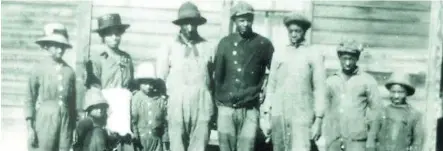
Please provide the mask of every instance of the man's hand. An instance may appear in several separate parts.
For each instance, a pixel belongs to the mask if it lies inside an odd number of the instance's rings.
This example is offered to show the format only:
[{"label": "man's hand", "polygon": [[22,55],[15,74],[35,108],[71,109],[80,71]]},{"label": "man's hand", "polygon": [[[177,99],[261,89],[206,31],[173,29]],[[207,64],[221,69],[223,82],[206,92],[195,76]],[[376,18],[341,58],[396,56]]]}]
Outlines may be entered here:
[{"label": "man's hand", "polygon": [[316,141],[320,138],[321,134],[322,119],[317,117],[314,122],[314,123],[311,128],[311,139],[315,141]]},{"label": "man's hand", "polygon": [[271,138],[271,123],[270,118],[268,113],[266,113],[262,112],[261,114],[260,112],[260,128],[262,131],[266,139],[266,143],[269,143]]},{"label": "man's hand", "polygon": [[29,129],[28,132],[28,143],[29,143],[31,147],[35,148],[38,147],[37,137],[36,133],[34,129]]}]

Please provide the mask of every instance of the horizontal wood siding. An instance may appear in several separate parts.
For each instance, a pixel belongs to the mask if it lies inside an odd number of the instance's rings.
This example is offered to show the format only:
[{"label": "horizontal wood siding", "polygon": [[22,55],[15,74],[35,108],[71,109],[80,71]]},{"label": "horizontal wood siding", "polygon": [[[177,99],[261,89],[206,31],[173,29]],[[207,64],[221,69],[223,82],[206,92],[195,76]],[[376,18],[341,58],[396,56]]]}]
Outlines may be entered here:
[{"label": "horizontal wood siding", "polygon": [[1,50],[2,88],[1,96],[2,98],[1,105],[22,105],[25,98],[27,81],[30,72],[36,63],[46,59],[47,53],[40,49],[34,41],[43,36],[43,26],[48,23],[55,22],[59,22],[65,24],[68,30],[70,41],[74,48],[66,51],[64,58],[69,65],[75,69],[76,65],[76,51],[79,40],[77,35],[79,22],[77,20],[83,16],[79,11],[79,4],[82,2],[63,2],[63,3],[51,1],[45,2],[11,1],[2,1],[1,10],[2,15],[1,19],[2,23],[1,32]]},{"label": "horizontal wood siding", "polygon": [[[127,31],[122,37],[121,46],[122,50],[127,51],[133,58],[136,65],[142,61],[155,61],[155,55],[161,46],[168,42],[174,41],[179,31],[179,27],[171,22],[178,18],[178,9],[181,3],[176,3],[177,7],[171,7],[171,5],[154,8],[153,6],[145,4],[139,7],[131,6],[132,7],[122,6],[94,5],[92,13],[92,29],[97,29],[97,17],[101,16],[108,13],[119,13],[122,18],[122,22],[127,23],[131,25]],[[223,4],[223,1],[204,1],[196,3],[199,8],[203,17],[204,17],[209,21],[205,24],[198,27],[199,33],[210,42],[215,45],[219,40],[222,33],[220,32],[222,19],[221,16],[221,8]],[[95,48],[100,47],[101,43],[101,39],[98,34],[92,32],[91,39],[91,51],[97,50]],[[214,9],[209,9],[208,6],[214,6]]]}]

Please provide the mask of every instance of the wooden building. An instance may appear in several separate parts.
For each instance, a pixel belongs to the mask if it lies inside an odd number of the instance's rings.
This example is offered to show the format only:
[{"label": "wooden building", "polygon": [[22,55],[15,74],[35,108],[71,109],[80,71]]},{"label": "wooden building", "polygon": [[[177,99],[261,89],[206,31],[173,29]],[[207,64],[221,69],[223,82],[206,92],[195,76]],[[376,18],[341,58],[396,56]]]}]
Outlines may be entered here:
[{"label": "wooden building", "polygon": [[[443,2],[439,1],[321,1],[283,0],[245,0],[253,5],[256,10],[256,15],[254,23],[254,30],[271,39],[277,51],[281,50],[288,40],[286,30],[282,22],[283,16],[293,11],[300,11],[312,20],[313,26],[307,35],[307,42],[324,54],[325,62],[329,74],[339,69],[339,65],[335,51],[336,46],[342,39],[355,39],[365,43],[367,47],[360,61],[360,67],[374,75],[379,83],[382,94],[387,97],[387,92],[383,86],[391,72],[400,70],[405,71],[413,75],[417,91],[411,100],[411,104],[425,114],[427,129],[426,151],[431,151],[435,143],[435,120],[441,113],[441,102],[439,98],[442,57],[442,42]],[[180,29],[170,22],[177,18],[177,9],[185,0],[150,1],[140,0],[115,0],[71,1],[57,0],[32,2],[23,0],[4,0],[1,5],[2,21],[1,34],[1,56],[2,82],[1,87],[2,123],[7,120],[17,120],[19,127],[10,131],[24,131],[24,122],[21,108],[23,104],[27,78],[33,64],[43,59],[45,55],[34,42],[39,37],[43,35],[42,26],[50,22],[60,22],[67,25],[71,42],[75,47],[67,52],[65,58],[70,65],[76,69],[79,89],[78,97],[82,99],[82,84],[85,77],[83,63],[88,57],[89,51],[101,44],[98,34],[89,32],[97,27],[96,18],[107,13],[120,13],[124,22],[132,25],[123,36],[121,48],[133,56],[136,64],[142,61],[155,61],[155,55],[159,47],[166,42],[174,39]],[[229,19],[229,9],[235,2],[231,0],[191,0],[195,2],[208,22],[199,28],[199,32],[215,46],[220,38],[235,30]],[[2,125],[4,132],[7,125]]]}]

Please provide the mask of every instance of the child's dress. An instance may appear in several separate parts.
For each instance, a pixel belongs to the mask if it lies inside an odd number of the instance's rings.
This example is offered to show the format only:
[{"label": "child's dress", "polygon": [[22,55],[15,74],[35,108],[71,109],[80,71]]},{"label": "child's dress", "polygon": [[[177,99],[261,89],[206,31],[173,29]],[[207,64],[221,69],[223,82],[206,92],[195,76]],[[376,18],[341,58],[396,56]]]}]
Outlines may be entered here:
[{"label": "child's dress", "polygon": [[163,151],[163,137],[167,136],[166,108],[167,103],[165,96],[150,97],[145,94],[141,91],[137,91],[134,95],[132,99],[131,106],[131,112],[132,120],[133,132],[140,141],[143,147],[143,151]]},{"label": "child's dress", "polygon": [[402,105],[393,105],[391,104],[384,108],[380,113],[375,122],[375,130],[378,144],[377,147],[377,151],[421,151],[423,144],[424,132],[420,113],[414,109],[408,104]]}]

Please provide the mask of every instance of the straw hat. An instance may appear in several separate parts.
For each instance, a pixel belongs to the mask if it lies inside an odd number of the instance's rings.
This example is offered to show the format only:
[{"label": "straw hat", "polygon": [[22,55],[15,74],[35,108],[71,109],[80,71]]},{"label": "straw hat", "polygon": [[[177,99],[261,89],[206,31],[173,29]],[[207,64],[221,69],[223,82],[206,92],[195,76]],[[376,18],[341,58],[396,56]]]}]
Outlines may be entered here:
[{"label": "straw hat", "polygon": [[136,67],[136,73],[135,71],[134,78],[135,80],[150,79],[157,79],[157,77],[155,65],[153,62],[144,62],[140,64]]},{"label": "straw hat", "polygon": [[44,26],[44,34],[45,36],[35,41],[37,44],[42,45],[43,45],[48,42],[54,42],[59,43],[64,45],[68,48],[72,48],[72,45],[69,43],[67,30],[65,26],[63,24],[59,23],[49,23]]},{"label": "straw hat", "polygon": [[413,85],[412,85],[410,80],[411,78],[409,74],[400,72],[396,72],[394,73],[393,73],[388,81],[385,85],[385,86],[388,90],[393,86],[391,85],[397,84],[401,85],[406,88],[407,92],[407,95],[410,96],[414,94],[415,93],[415,89]]},{"label": "straw hat", "polygon": [[181,25],[185,23],[186,22],[191,21],[191,22],[196,24],[199,25],[205,24],[207,21],[207,19],[201,16],[201,14],[197,6],[191,2],[187,2],[183,4],[182,4],[179,9],[178,12],[178,19],[174,20],[173,23],[177,25]]},{"label": "straw hat", "polygon": [[83,108],[86,111],[90,110],[93,107],[99,105],[104,105],[109,106],[107,101],[104,97],[101,90],[100,90],[96,88],[92,88],[88,90],[85,95],[85,102]]}]

